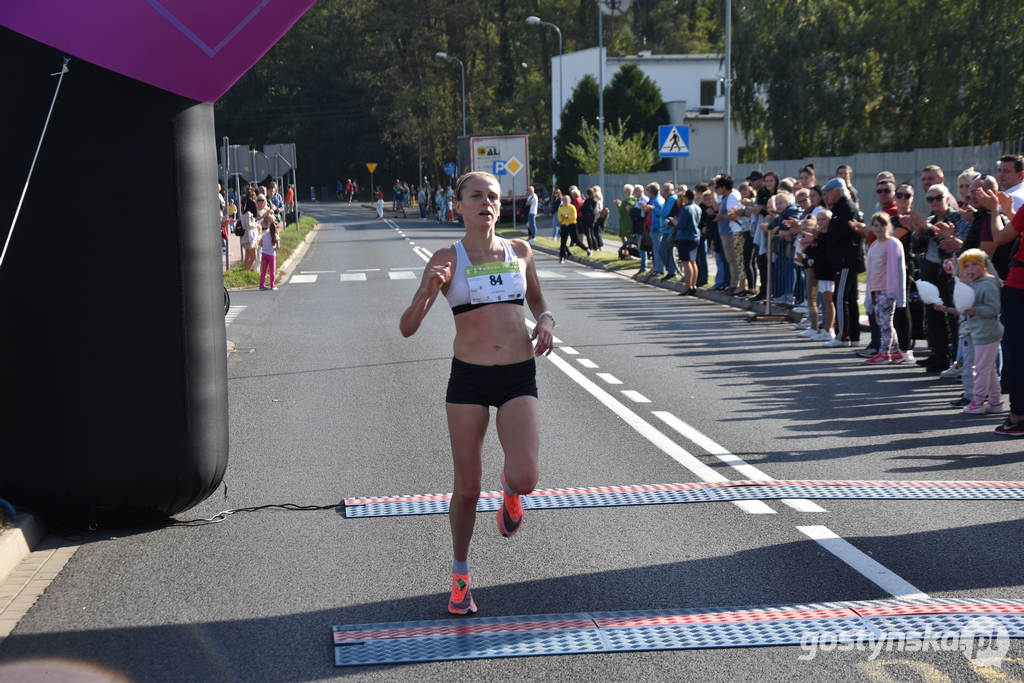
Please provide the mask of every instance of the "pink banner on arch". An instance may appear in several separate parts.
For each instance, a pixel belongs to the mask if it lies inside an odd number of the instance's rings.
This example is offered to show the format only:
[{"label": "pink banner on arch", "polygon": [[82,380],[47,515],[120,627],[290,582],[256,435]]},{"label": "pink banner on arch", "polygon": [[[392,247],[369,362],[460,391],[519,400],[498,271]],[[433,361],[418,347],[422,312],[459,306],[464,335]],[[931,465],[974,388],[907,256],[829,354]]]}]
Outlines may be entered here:
[{"label": "pink banner on arch", "polygon": [[282,37],[316,0],[8,0],[0,3],[0,25],[79,58],[151,85],[197,100],[211,102],[220,97]]}]

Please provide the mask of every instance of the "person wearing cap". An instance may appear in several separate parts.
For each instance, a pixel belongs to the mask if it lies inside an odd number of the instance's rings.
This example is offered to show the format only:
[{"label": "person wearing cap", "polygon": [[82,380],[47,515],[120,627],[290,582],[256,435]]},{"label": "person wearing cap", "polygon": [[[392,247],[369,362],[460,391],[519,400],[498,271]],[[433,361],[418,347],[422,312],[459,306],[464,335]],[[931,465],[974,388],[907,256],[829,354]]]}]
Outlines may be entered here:
[{"label": "person wearing cap", "polygon": [[857,275],[865,271],[862,236],[855,226],[861,216],[852,203],[845,181],[837,177],[828,181],[823,188],[824,198],[833,215],[828,225],[828,256],[836,271],[835,282],[835,298],[838,332],[835,338],[823,343],[825,347],[848,347],[859,342],[860,334]]}]

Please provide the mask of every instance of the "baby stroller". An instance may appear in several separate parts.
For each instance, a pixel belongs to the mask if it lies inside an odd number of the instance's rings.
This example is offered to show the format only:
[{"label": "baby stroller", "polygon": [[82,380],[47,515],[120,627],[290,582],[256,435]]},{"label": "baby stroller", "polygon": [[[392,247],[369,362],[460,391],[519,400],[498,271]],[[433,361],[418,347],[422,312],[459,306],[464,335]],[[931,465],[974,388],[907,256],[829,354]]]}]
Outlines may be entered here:
[{"label": "baby stroller", "polygon": [[640,258],[641,254],[637,241],[638,235],[635,233],[631,233],[625,237],[625,241],[618,251],[618,256],[621,261],[629,258]]}]

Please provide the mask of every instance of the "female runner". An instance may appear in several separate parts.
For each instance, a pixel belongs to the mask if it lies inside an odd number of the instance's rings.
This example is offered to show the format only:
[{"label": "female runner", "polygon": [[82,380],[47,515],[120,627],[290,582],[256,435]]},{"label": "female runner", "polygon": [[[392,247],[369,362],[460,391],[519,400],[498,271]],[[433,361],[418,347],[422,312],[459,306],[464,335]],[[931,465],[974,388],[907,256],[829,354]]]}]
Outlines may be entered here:
[{"label": "female runner", "polygon": [[[450,247],[436,251],[427,265],[420,285],[399,323],[404,337],[414,335],[440,291],[447,297],[455,322],[454,356],[446,397],[446,409],[454,468],[454,486],[449,515],[453,544],[452,586],[448,610],[455,615],[477,612],[469,587],[468,550],[474,527],[482,473],[482,446],[489,419],[489,405],[497,407],[496,429],[505,457],[502,477],[503,503],[497,515],[498,531],[509,538],[521,528],[524,516],[520,496],[531,493],[538,479],[539,419],[534,356],[552,352],[555,321],[541,292],[530,245],[522,240],[507,240],[494,234],[500,211],[500,184],[490,173],[474,172],[459,177],[454,191],[455,209],[464,218],[465,236]],[[526,326],[521,305],[527,302],[537,323],[531,336]]]}]

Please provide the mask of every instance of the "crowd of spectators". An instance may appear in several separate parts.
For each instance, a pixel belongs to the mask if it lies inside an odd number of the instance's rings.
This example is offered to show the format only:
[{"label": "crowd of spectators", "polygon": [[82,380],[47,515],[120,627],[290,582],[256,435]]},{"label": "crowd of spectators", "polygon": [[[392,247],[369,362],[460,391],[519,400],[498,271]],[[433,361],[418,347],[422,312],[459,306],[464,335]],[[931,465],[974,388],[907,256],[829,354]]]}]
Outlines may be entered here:
[{"label": "crowd of spectators", "polygon": [[[285,223],[285,218],[295,208],[295,189],[291,184],[283,196],[280,192],[276,181],[272,180],[265,185],[248,184],[240,188],[241,197],[232,187],[226,191],[218,184],[218,194],[220,206],[222,246],[226,253],[230,233],[241,240],[243,269],[261,273],[260,289],[275,289],[276,265],[275,255],[279,242],[278,234]],[[265,286],[268,274],[270,287]]]},{"label": "crowd of spectators", "polygon": [[553,192],[550,206],[553,218],[553,239],[560,239],[560,248],[559,253],[560,263],[564,263],[569,247],[576,246],[585,250],[588,256],[596,250],[601,250],[604,246],[602,234],[605,230],[610,209],[605,206],[603,192],[599,186],[592,186],[582,191],[573,184],[564,195],[557,187]]},{"label": "crowd of spectators", "polygon": [[[965,168],[951,192],[939,165],[926,165],[917,181],[882,170],[876,177],[874,199],[861,196],[851,182],[853,174],[849,165],[838,166],[834,176],[819,184],[814,164],[805,165],[796,178],[756,170],[738,185],[724,173],[692,188],[670,184],[625,185],[618,206],[622,256],[632,253],[640,258],[639,278],[681,279],[686,295],[705,287],[807,314],[796,326],[799,337],[832,348],[860,346],[862,303],[867,314],[869,341],[855,352],[870,366],[915,363],[925,372],[963,381],[963,392],[950,402],[969,414],[1006,413],[1002,393],[1010,393],[1009,415],[995,431],[1003,435],[1024,436],[1024,251],[1019,234],[1024,230],[1024,158],[1012,154],[999,159],[995,176]],[[593,205],[585,205],[600,189],[588,188],[586,201],[575,187],[552,208],[555,232],[562,231],[560,258],[565,258],[567,242],[589,249]],[[925,193],[928,211],[913,210],[915,188]],[[929,352],[914,356],[915,339],[926,339]],[[708,259],[713,256],[717,267],[715,282],[709,284]]]}]

